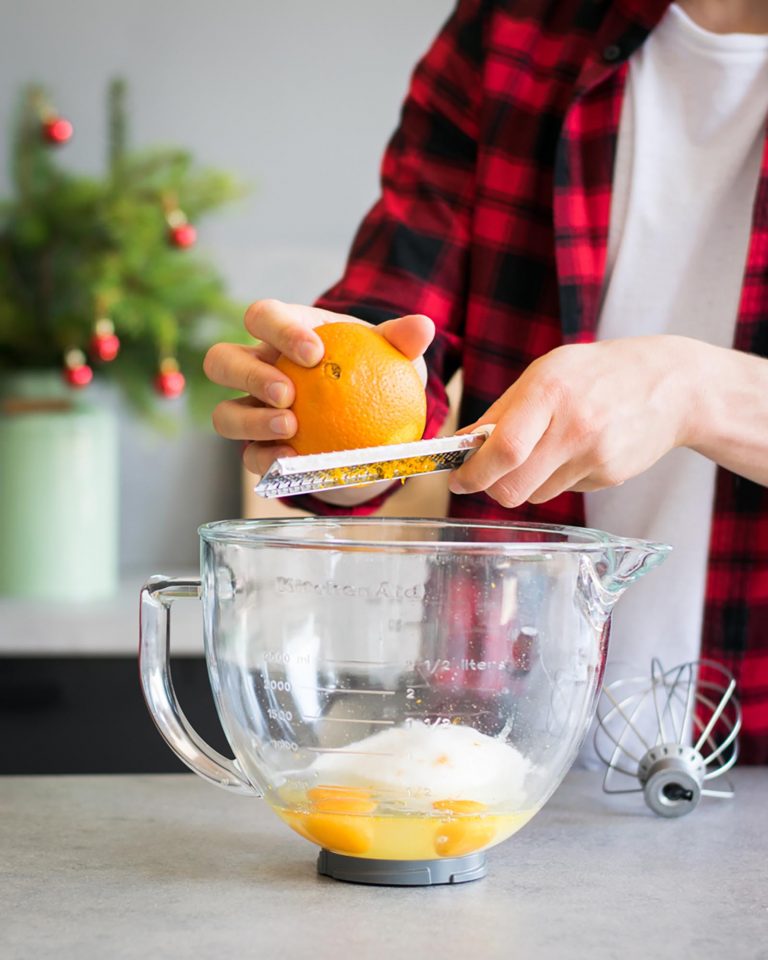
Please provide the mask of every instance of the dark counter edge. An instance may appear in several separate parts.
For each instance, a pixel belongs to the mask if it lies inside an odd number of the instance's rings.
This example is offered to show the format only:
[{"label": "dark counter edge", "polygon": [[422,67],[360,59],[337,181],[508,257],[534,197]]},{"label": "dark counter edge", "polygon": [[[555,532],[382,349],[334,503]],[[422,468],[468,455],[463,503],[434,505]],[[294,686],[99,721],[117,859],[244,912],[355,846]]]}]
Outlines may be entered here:
[{"label": "dark counter edge", "polygon": [[[136,655],[9,655],[0,656],[0,775],[155,773],[175,773],[187,770],[163,741],[149,715],[140,688]],[[202,657],[182,656],[173,658],[172,671],[174,686],[183,711],[199,734],[219,752],[231,756],[214,707],[205,661]]]}]

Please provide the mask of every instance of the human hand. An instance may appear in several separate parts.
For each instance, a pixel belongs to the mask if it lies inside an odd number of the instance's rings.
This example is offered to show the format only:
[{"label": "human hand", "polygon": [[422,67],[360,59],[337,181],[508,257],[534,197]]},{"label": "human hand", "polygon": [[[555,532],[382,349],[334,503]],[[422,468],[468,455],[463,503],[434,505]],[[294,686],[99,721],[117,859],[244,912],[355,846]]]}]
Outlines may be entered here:
[{"label": "human hand", "polygon": [[[277,457],[295,455],[289,441],[297,429],[296,418],[290,408],[296,394],[291,380],[274,366],[277,357],[284,355],[302,366],[312,367],[321,361],[324,348],[314,329],[323,324],[342,321],[364,323],[355,318],[308,306],[288,304],[275,300],[262,300],[250,305],[245,316],[245,328],[260,343],[250,346],[220,342],[209,349],[204,361],[204,370],[209,379],[222,386],[244,393],[244,397],[222,402],[213,410],[213,424],[218,433],[229,439],[250,441],[243,455],[244,465],[254,474],[263,474]],[[426,366],[422,356],[434,335],[434,324],[422,315],[409,315],[382,323],[374,328],[414,363],[422,379],[426,383]],[[357,501],[370,498],[372,492],[359,489],[354,492]]]},{"label": "human hand", "polygon": [[585,492],[615,486],[646,470],[673,447],[690,445],[693,434],[700,352],[706,345],[692,339],[668,335],[631,338],[559,347],[533,362],[515,382],[466,433],[483,424],[496,424],[494,432],[474,456],[452,475],[449,488],[455,493],[486,492],[503,507],[515,507],[526,501],[540,504],[567,490]]}]

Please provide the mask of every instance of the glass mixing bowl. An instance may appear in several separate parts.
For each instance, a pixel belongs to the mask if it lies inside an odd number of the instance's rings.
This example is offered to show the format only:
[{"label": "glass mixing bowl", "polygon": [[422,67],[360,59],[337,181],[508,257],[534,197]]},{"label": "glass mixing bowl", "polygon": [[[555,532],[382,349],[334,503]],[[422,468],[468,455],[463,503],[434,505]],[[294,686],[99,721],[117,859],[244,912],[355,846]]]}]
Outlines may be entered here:
[{"label": "glass mixing bowl", "polygon": [[[663,559],[669,547],[580,528],[425,520],[312,518],[219,522],[201,527],[201,581],[154,577],[143,587],[140,653],[141,680],[149,709],[166,742],[192,770],[221,786],[262,796],[289,827],[324,850],[320,870],[335,876],[372,882],[440,882],[434,878],[469,879],[484,872],[480,853],[515,833],[542,807],[571,766],[593,715],[606,656],[611,608],[627,585]],[[216,754],[191,728],[175,698],[169,670],[170,604],[176,597],[202,598],[206,656],[215,703],[235,760]]]}]

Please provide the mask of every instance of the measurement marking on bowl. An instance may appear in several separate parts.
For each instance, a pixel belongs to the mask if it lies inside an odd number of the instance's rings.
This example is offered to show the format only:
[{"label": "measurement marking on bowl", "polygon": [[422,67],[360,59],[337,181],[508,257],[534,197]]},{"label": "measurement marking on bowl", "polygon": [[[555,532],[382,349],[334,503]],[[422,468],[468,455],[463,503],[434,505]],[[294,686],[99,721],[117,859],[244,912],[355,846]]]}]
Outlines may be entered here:
[{"label": "measurement marking on bowl", "polygon": [[300,689],[310,689],[318,692],[331,693],[359,694],[366,695],[389,696],[396,695],[397,691],[360,689],[334,686],[330,687],[322,687],[310,685],[298,685]]},{"label": "measurement marking on bowl", "polygon": [[321,658],[321,662],[327,664],[356,665],[360,665],[368,667],[397,667],[399,668],[403,666],[400,661],[375,661],[369,660],[347,659],[348,658],[341,659]]},{"label": "measurement marking on bowl", "polygon": [[323,721],[341,723],[371,724],[380,725],[395,725],[395,720],[379,720],[373,719],[346,718],[317,715],[318,716],[303,715],[301,720],[308,721]]}]

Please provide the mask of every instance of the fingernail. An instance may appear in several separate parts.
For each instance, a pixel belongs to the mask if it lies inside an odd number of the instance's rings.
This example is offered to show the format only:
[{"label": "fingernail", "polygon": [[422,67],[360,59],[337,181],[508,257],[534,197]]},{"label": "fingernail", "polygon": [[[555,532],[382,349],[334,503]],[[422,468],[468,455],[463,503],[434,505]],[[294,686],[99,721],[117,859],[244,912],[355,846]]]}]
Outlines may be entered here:
[{"label": "fingernail", "polygon": [[283,406],[287,403],[288,388],[283,382],[274,382],[267,389],[267,395],[270,401],[277,406]]},{"label": "fingernail", "polygon": [[276,435],[287,436],[291,433],[287,417],[283,415],[282,416],[278,416],[271,419],[269,425],[271,431]]},{"label": "fingernail", "polygon": [[458,494],[463,494],[466,490],[458,480],[452,478],[449,482],[449,489],[451,493]]},{"label": "fingernail", "polygon": [[299,358],[305,363],[311,366],[319,362],[323,355],[320,345],[313,341],[305,341],[298,346],[297,351]]}]

